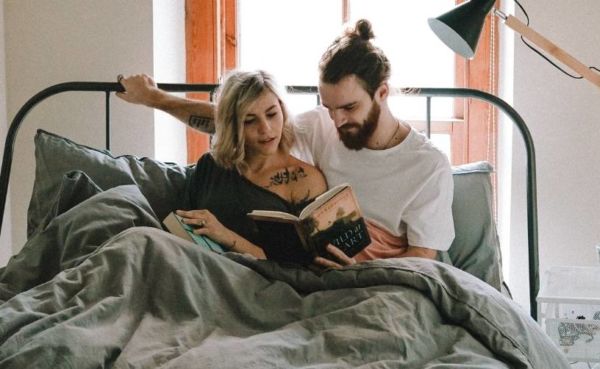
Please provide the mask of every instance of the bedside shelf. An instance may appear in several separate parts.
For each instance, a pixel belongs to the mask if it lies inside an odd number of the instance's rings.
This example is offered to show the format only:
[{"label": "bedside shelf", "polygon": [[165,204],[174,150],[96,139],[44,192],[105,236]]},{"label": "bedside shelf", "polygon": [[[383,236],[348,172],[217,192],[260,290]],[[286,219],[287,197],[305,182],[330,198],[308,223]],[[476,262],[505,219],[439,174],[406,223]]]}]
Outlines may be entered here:
[{"label": "bedside shelf", "polygon": [[538,308],[538,320],[540,324],[552,340],[565,354],[569,359],[574,360],[592,362],[600,362],[600,267],[577,267],[565,266],[550,268],[546,273],[545,281],[537,296]]}]

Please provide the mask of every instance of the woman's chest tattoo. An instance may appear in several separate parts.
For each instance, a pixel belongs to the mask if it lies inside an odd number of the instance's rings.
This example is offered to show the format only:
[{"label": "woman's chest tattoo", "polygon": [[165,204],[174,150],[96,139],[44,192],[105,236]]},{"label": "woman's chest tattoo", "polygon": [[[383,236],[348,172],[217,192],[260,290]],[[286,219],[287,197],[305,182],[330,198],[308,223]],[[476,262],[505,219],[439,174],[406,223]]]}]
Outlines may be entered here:
[{"label": "woman's chest tattoo", "polygon": [[283,185],[288,184],[292,182],[297,182],[301,178],[308,177],[303,168],[294,169],[290,171],[290,170],[286,168],[277,172],[272,176],[271,176],[269,180],[269,184],[264,187],[268,188],[279,185]]}]

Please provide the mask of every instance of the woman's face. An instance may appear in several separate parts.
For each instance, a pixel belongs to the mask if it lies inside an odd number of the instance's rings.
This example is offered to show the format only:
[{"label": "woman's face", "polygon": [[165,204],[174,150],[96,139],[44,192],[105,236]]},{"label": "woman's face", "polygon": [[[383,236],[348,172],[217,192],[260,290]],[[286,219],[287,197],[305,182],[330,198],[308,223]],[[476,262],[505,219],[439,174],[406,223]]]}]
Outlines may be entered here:
[{"label": "woman's face", "polygon": [[276,95],[269,90],[265,90],[249,107],[243,121],[244,126],[245,148],[247,155],[271,155],[277,153],[282,134],[284,119],[282,109],[279,101]]}]

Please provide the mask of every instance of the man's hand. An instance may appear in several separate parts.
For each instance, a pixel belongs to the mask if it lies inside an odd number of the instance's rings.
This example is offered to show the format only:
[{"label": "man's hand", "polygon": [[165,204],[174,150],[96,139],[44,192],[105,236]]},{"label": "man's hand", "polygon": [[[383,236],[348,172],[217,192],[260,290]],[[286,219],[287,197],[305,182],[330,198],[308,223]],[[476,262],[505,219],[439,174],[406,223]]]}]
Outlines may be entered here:
[{"label": "man's hand", "polygon": [[211,134],[215,133],[214,116],[215,107],[212,102],[190,99],[178,96],[159,89],[153,78],[145,74],[132,75],[134,76],[122,77],[120,74],[117,81],[124,87],[125,91],[115,93],[118,97],[130,103],[143,105],[153,108],[161,110],[173,116],[190,127],[205,133]]},{"label": "man's hand", "polygon": [[321,267],[339,269],[345,266],[352,265],[356,264],[356,260],[347,256],[342,250],[330,244],[326,247],[326,251],[336,259],[335,261],[319,256],[315,257],[313,263]]},{"label": "man's hand", "polygon": [[[338,248],[330,244],[325,249],[337,260],[332,260],[318,256],[313,260],[314,264],[320,267],[339,269],[349,265],[353,265],[357,263],[355,259],[348,256]],[[436,250],[423,247],[413,246],[408,246],[404,252],[397,257],[417,257],[429,259],[435,259],[437,255],[437,251]]]},{"label": "man's hand", "polygon": [[164,92],[158,89],[156,84],[152,77],[145,74],[139,74],[119,79],[119,83],[124,87],[125,92],[117,92],[116,96],[130,103],[145,105],[153,108],[158,107],[158,101]]}]

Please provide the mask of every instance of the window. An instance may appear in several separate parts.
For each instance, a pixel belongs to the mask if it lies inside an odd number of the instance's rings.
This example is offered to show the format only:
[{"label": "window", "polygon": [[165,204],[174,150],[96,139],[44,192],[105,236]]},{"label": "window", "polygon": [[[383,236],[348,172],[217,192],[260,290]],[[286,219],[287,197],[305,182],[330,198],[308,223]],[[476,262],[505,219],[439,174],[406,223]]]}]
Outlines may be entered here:
[{"label": "window", "polygon": [[[188,82],[215,83],[224,70],[235,67],[246,69],[265,69],[274,74],[282,85],[315,85],[318,80],[318,61],[322,53],[334,38],[339,35],[345,22],[351,23],[360,18],[368,18],[373,24],[375,41],[389,57],[392,64],[391,84],[395,87],[471,87],[492,93],[496,93],[497,65],[497,32],[493,17],[488,17],[475,58],[469,61],[455,56],[437,40],[427,26],[427,18],[439,15],[453,6],[456,0],[430,0],[426,2],[413,2],[389,0],[186,0],[188,23],[196,23],[195,27],[188,27],[188,68],[203,69],[195,75],[204,75],[201,79],[188,78]],[[457,101],[435,98],[432,105],[432,140],[447,153],[454,165],[483,159],[495,164],[496,117],[494,111],[485,104],[474,101]],[[421,98],[394,95],[390,100],[391,108],[397,116],[407,120],[419,129],[424,129],[425,101]],[[289,102],[292,111],[301,112],[314,106],[315,100],[304,96],[290,97]]]},{"label": "window", "polygon": [[[445,87],[454,85],[455,60],[451,51],[439,45],[433,33],[428,30],[427,17],[438,14],[453,6],[455,0],[440,0],[410,3],[393,0],[380,0],[376,2],[365,0],[333,1],[306,0],[302,1],[257,0],[239,0],[239,51],[239,66],[243,69],[265,69],[273,73],[283,85],[315,85],[318,80],[317,65],[322,53],[340,32],[345,21],[351,24],[362,17],[372,21],[375,37],[374,42],[385,51],[392,65],[391,85],[397,87]],[[423,100],[398,96],[390,99],[390,106],[396,115],[410,121],[414,125],[424,129],[423,119],[425,106]],[[450,156],[451,152],[449,124],[436,124],[431,139]],[[441,101],[433,109],[435,121],[448,121],[452,115],[452,101]],[[298,112],[311,108],[315,102],[304,97],[296,98],[290,97],[291,110]],[[266,18],[264,14],[277,14]]]}]

